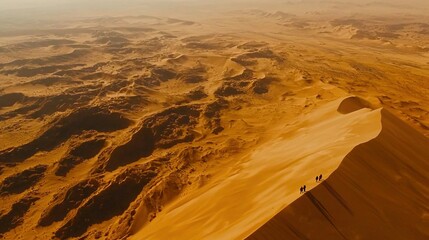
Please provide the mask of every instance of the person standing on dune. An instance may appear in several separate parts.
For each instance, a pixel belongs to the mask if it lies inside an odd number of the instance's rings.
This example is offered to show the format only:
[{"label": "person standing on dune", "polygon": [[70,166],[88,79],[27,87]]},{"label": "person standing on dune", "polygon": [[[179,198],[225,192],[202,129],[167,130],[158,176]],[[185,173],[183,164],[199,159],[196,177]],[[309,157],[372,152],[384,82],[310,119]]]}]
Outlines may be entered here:
[{"label": "person standing on dune", "polygon": [[300,187],[300,195],[303,191],[303,187]]},{"label": "person standing on dune", "polygon": [[322,181],[322,174],[320,174],[319,179],[319,181]]},{"label": "person standing on dune", "polygon": [[306,190],[306,185],[304,185],[303,187],[303,191],[305,194]]},{"label": "person standing on dune", "polygon": [[316,176],[316,182],[318,182],[319,178],[319,176]]}]

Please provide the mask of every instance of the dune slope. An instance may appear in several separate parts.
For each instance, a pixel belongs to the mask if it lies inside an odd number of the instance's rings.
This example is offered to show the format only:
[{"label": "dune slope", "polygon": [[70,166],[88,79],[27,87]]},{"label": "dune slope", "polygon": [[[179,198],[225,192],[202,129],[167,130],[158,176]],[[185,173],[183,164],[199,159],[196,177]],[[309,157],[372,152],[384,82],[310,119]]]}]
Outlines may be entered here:
[{"label": "dune slope", "polygon": [[283,210],[250,236],[248,239],[429,239],[429,188],[427,184],[429,180],[429,140],[409,126],[398,119],[386,110],[381,110],[381,117],[382,131],[376,138],[353,149],[346,157],[338,169],[326,180]]},{"label": "dune slope", "polygon": [[354,97],[329,103],[298,120],[296,125],[289,126],[280,125],[270,132],[271,140],[256,149],[249,155],[238,161],[231,174],[213,184],[209,184],[199,192],[189,196],[189,200],[182,204],[175,204],[163,210],[155,220],[137,231],[131,239],[242,239],[254,231],[282,209],[300,196],[299,187],[306,183],[308,189],[313,185],[312,178],[321,172],[328,175],[337,168],[343,158],[357,145],[376,137],[381,128],[380,121],[380,110],[374,110],[366,108],[362,105],[360,109],[355,108],[358,103],[353,104],[348,114],[339,113],[337,109],[341,102],[355,101]]}]

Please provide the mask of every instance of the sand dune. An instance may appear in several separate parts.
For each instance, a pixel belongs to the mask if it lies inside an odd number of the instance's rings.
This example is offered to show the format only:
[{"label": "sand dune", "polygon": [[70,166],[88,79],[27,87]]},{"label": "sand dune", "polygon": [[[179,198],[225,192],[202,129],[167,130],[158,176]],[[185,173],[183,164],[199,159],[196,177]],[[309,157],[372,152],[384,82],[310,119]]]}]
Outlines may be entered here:
[{"label": "sand dune", "polygon": [[[356,110],[345,115],[337,112],[339,101],[324,106],[299,120],[295,126],[288,126],[280,125],[271,132],[273,140],[267,142],[242,159],[238,159],[231,173],[223,179],[205,187],[202,191],[189,196],[189,200],[181,205],[177,204],[165,209],[155,220],[136,233],[131,239],[167,239],[171,238],[182,239],[239,239],[245,237],[274,215],[278,211],[300,197],[299,189],[300,185],[306,184],[309,188],[315,185],[312,177],[324,172],[327,177],[336,169],[345,155],[355,146],[376,137],[381,128],[380,119],[380,110],[373,110],[365,108],[357,109],[352,106],[348,110]],[[345,102],[356,100],[347,98]]]},{"label": "sand dune", "polygon": [[365,239],[425,239],[429,238],[427,203],[429,199],[428,177],[429,167],[427,160],[429,156],[428,148],[429,140],[386,110],[381,110],[381,132],[374,139],[356,146],[343,160],[338,169],[333,172],[330,177],[287,207],[251,235],[247,239]]}]

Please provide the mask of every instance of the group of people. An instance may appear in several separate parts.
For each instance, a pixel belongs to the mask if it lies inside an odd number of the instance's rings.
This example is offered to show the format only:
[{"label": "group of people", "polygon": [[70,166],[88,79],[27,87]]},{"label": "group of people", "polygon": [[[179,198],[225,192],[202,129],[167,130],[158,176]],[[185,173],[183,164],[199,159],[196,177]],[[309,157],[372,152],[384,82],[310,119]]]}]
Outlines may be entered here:
[{"label": "group of people", "polygon": [[[319,176],[316,176],[316,182],[321,182],[323,177],[321,173]],[[305,193],[306,191],[306,185],[305,185],[301,187],[300,188],[300,193]]]}]

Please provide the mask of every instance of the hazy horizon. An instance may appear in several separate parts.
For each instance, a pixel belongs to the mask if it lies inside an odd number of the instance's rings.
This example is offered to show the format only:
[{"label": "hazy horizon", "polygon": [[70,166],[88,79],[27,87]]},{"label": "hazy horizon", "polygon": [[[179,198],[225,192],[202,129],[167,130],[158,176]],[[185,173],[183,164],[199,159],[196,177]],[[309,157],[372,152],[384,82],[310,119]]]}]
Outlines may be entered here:
[{"label": "hazy horizon", "polygon": [[412,0],[405,2],[398,0],[389,1],[385,0],[372,1],[366,0],[357,2],[349,0],[332,0],[328,1],[316,0],[271,0],[267,1],[247,0],[234,0],[230,1],[222,0],[210,0],[206,1],[190,0],[133,0],[129,1],[109,0],[105,1],[97,0],[91,2],[80,0],[75,1],[69,0],[61,0],[57,1],[51,0],[43,0],[39,1],[29,0],[4,0],[0,5],[0,12],[7,15],[19,13],[37,14],[44,13],[55,14],[68,13],[74,15],[75,17],[86,16],[90,13],[94,14],[93,10],[97,10],[101,14],[112,14],[114,13],[131,14],[142,10],[146,15],[152,11],[166,10],[170,10],[174,13],[176,10],[183,11],[189,11],[210,6],[212,8],[207,10],[223,9],[221,10],[232,9],[236,10],[239,9],[253,8],[264,9],[277,9],[283,11],[293,11],[302,10],[307,11],[328,10],[334,10],[340,12],[346,12],[351,10],[343,7],[353,7],[362,10],[380,9],[402,11],[415,11],[424,14],[429,7],[429,1],[421,0]]}]

